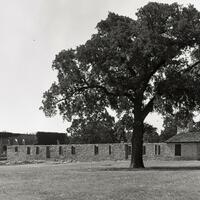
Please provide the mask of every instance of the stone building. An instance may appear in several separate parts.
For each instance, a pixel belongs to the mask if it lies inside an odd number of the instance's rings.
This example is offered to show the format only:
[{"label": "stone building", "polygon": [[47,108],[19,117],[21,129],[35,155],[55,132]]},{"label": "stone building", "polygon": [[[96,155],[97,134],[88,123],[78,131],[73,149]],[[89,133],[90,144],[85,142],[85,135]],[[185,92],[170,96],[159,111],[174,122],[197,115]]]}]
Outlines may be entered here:
[{"label": "stone building", "polygon": [[[30,143],[19,144],[7,145],[7,159],[11,161],[41,160],[54,160],[77,161],[89,161],[112,160],[125,160],[130,159],[131,149],[131,143],[98,144],[70,144],[60,145],[62,144],[54,145],[34,145]],[[163,143],[144,143],[143,148],[143,156],[144,160],[156,160],[154,159],[163,160],[200,160],[200,132],[191,131],[187,130],[176,135],[169,139]]]},{"label": "stone building", "polygon": [[188,132],[183,132],[176,135],[166,141],[168,147],[174,152],[174,156],[177,158],[188,160],[192,160],[190,159],[196,160],[200,160],[200,132],[190,131]]}]

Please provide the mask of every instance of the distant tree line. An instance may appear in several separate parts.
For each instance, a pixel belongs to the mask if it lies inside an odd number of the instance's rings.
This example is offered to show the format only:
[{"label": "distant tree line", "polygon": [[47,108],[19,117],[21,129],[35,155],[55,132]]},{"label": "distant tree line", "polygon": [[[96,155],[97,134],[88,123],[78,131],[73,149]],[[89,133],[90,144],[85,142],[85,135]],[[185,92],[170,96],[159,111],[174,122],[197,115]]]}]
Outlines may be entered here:
[{"label": "distant tree line", "polygon": [[40,131],[36,133],[37,140],[37,144],[40,145],[48,145],[65,144],[69,144],[69,138],[66,133],[49,132],[42,132]]},{"label": "distant tree line", "polygon": [[[113,117],[112,117],[107,113],[103,115],[99,116],[95,116],[94,118],[88,120],[84,119],[80,119],[74,120],[70,128],[67,129],[69,135],[69,143],[82,143],[80,144],[88,143],[109,143],[130,142],[131,140],[131,135],[134,134],[134,130],[131,128],[133,122],[134,124],[134,119],[128,115],[124,115],[121,119],[116,122]],[[164,117],[163,124],[163,129],[159,135],[157,128],[149,124],[145,123],[144,126],[144,130],[143,141],[149,143],[164,142],[170,138],[177,134],[177,127],[182,128],[188,128],[188,123],[192,122],[193,124],[192,131],[200,131],[200,122],[194,122],[193,120],[194,114],[185,110],[181,110],[175,115],[168,115]]]},{"label": "distant tree line", "polygon": [[[132,128],[132,123],[134,123],[134,120],[131,116],[125,115],[116,122],[114,117],[110,116],[108,112],[102,113],[98,113],[94,114],[91,118],[83,119],[75,119],[69,129],[67,129],[67,133],[50,132],[46,132],[38,131],[34,138],[33,135],[8,132],[4,131],[0,133],[0,138],[4,139],[9,138],[12,144],[15,144],[11,140],[17,138],[19,143],[23,144],[22,140],[25,139],[27,144],[49,145],[64,144],[85,144],[110,143],[131,142],[131,135],[134,134],[134,130]],[[185,109],[174,115],[169,115],[164,117],[163,125],[163,129],[159,135],[156,127],[146,123],[144,125],[144,130],[143,141],[149,143],[164,142],[173,136],[177,134],[177,127],[183,128],[187,127],[188,123],[193,121],[194,115],[190,112],[185,112]],[[200,131],[200,122],[196,122],[198,123],[193,123],[193,131]]]},{"label": "distant tree line", "polygon": [[[91,144],[100,143],[112,143],[127,142],[131,142],[131,135],[135,133],[133,129],[131,129],[131,123],[133,123],[133,119],[131,117],[125,116],[124,117],[124,118],[120,120],[115,123],[113,117],[107,116],[106,115],[106,119],[101,118],[101,120],[86,120],[80,119],[74,120],[70,128],[66,129],[69,134],[69,142],[73,144],[77,143],[82,144],[87,143]],[[150,143],[163,142],[172,136],[176,134],[176,126],[174,130],[173,128],[175,127],[171,127],[165,126],[167,127],[163,130],[159,136],[158,132],[156,128],[149,124],[145,123],[144,128],[144,132],[143,141],[146,142]]]}]

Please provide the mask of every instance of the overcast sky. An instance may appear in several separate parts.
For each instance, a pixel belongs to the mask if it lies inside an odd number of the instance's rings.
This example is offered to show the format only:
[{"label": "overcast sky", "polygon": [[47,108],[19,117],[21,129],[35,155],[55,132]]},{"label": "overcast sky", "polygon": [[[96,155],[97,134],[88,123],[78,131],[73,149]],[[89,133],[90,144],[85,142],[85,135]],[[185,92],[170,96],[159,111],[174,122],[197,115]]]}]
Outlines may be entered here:
[{"label": "overcast sky", "polygon": [[[50,0],[0,0],[1,4],[0,9],[0,23],[1,27],[0,36],[0,95],[1,99],[0,108],[0,131],[9,131],[25,133],[28,132],[35,132],[39,130],[46,131],[57,131],[62,132],[66,130],[68,123],[63,123],[62,118],[59,116],[52,118],[46,118],[43,112],[39,108],[41,105],[42,96],[43,92],[49,88],[52,82],[56,80],[56,74],[51,69],[52,62],[56,54],[61,50],[71,48],[83,43],[90,38],[91,34],[95,32],[95,26],[101,19],[105,19],[109,11],[128,16],[133,17],[138,8],[149,2],[142,0]],[[154,115],[149,117],[149,121],[160,128],[163,123],[158,116]],[[200,5],[197,0],[189,1],[177,1],[183,4],[193,3],[200,11]],[[159,2],[171,3],[175,1],[160,1]]]}]

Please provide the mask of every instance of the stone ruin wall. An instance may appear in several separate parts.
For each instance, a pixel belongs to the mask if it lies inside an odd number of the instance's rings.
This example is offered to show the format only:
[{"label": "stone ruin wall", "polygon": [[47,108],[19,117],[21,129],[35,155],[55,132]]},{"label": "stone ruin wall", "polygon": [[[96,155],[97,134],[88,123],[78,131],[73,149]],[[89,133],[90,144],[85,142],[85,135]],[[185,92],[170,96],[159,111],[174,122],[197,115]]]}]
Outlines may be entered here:
[{"label": "stone ruin wall", "polygon": [[[7,161],[20,161],[41,160],[52,160],[75,161],[90,161],[113,160],[123,160],[130,159],[131,145],[126,143],[116,143],[112,144],[85,144],[63,145],[14,145],[8,146],[7,151]],[[174,149],[173,145],[168,144],[164,143],[144,143],[145,148],[145,152],[143,156],[144,160],[175,160],[179,159],[174,156]],[[96,154],[95,151],[99,151]],[[157,148],[157,151],[154,149]],[[49,148],[49,153],[48,151]]]},{"label": "stone ruin wall", "polygon": [[[78,161],[89,161],[112,160],[121,160],[125,158],[125,151],[124,144],[119,143],[121,144],[85,144],[63,145],[16,145],[8,146],[7,151],[7,160],[12,161],[19,161],[40,160],[55,160]],[[39,152],[35,152],[37,147]],[[47,152],[48,150],[47,148],[49,148],[49,153]],[[29,153],[28,151],[28,147],[30,151]],[[95,151],[95,147],[96,149],[96,154]]]}]

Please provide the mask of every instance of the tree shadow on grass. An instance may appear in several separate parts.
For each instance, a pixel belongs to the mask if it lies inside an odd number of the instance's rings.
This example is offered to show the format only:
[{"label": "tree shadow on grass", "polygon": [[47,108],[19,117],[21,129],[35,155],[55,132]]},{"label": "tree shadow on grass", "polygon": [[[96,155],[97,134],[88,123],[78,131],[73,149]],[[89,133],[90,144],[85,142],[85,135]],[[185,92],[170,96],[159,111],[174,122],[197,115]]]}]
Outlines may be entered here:
[{"label": "tree shadow on grass", "polygon": [[116,167],[106,168],[97,168],[93,170],[100,171],[185,171],[200,170],[200,166],[151,166],[153,167],[139,168],[127,168],[129,167],[125,168]]}]

